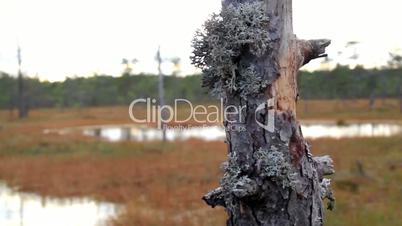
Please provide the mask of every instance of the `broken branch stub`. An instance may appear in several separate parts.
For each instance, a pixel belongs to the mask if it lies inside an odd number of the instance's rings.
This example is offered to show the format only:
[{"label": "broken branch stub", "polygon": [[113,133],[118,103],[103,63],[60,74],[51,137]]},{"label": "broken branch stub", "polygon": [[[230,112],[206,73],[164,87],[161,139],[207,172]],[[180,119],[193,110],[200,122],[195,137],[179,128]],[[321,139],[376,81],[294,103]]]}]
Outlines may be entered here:
[{"label": "broken branch stub", "polygon": [[333,162],[333,161],[330,156],[326,155],[327,156],[313,157],[313,159],[317,164],[317,171],[319,175],[319,178],[321,179],[324,177],[322,176],[331,175],[335,173]]},{"label": "broken branch stub", "polygon": [[299,43],[303,58],[303,62],[302,65],[304,65],[310,62],[310,61],[318,58],[327,57],[327,54],[325,54],[325,48],[329,46],[331,44],[331,40],[327,39],[319,39],[315,40],[299,40]]}]

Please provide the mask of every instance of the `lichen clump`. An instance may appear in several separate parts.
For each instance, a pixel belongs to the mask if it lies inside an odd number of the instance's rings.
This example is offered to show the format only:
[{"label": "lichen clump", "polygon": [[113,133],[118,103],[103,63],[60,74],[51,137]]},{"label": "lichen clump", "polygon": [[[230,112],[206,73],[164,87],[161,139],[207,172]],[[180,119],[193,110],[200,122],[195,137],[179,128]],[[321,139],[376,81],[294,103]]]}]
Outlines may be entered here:
[{"label": "lichen clump", "polygon": [[258,57],[264,56],[272,47],[271,45],[272,41],[268,31],[269,23],[269,18],[265,12],[265,5],[260,0],[252,3],[242,3],[237,6],[229,5],[223,8],[219,14],[213,14],[210,19],[205,22],[203,30],[198,30],[192,42],[193,54],[191,57],[192,63],[197,67],[203,70],[204,75],[203,80],[203,86],[209,88],[212,93],[219,94],[226,92],[237,92],[243,97],[259,92],[261,88],[265,88],[267,84],[262,81],[263,75],[250,65],[241,61],[241,56],[246,54]]},{"label": "lichen clump", "polygon": [[276,182],[284,187],[289,187],[291,184],[291,167],[286,160],[284,155],[282,152],[273,150],[270,151],[262,149],[260,149],[254,153],[254,159],[257,159],[256,168],[257,166],[257,172],[261,178],[270,178],[271,180]]}]

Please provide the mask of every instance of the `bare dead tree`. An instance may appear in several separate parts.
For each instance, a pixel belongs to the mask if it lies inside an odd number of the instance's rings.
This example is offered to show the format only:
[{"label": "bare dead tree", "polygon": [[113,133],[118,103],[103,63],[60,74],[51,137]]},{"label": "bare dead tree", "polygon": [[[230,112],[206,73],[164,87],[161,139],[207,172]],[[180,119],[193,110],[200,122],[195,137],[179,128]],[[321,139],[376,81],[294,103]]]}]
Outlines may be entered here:
[{"label": "bare dead tree", "polygon": [[25,91],[23,73],[22,75],[21,66],[22,62],[21,51],[20,47],[18,45],[17,51],[18,71],[18,95],[17,93],[18,99],[18,104],[17,102],[18,108],[18,112],[19,118],[24,118],[28,117],[28,108],[26,99],[26,95]]},{"label": "bare dead tree", "polygon": [[[159,46],[156,56],[156,60],[158,64],[159,84],[158,82],[159,99],[159,103],[162,108],[165,104],[164,89],[164,76],[162,70],[162,65],[163,61],[161,55],[160,48]],[[162,139],[165,143],[166,139],[166,126],[163,120],[160,119],[161,121],[162,137]],[[162,117],[162,119],[166,119],[166,112],[162,110],[160,113],[160,117]]]},{"label": "bare dead tree", "polygon": [[121,64],[124,65],[125,69],[124,67],[123,75],[131,75],[133,71],[133,68],[138,61],[136,58],[134,58],[130,61],[129,59],[125,58],[123,58]]},{"label": "bare dead tree", "polygon": [[132,71],[132,68],[131,68],[129,60],[127,58],[123,58],[121,64],[124,65],[125,68],[124,69],[123,75],[130,75]]},{"label": "bare dead tree", "polygon": [[388,61],[388,67],[391,68],[402,68],[402,55],[395,53],[391,53],[390,51],[389,56],[390,54],[390,59]]},{"label": "bare dead tree", "polygon": [[180,68],[181,60],[179,57],[174,57],[170,59],[170,60],[173,65],[173,69],[172,76],[178,76],[181,70]]},{"label": "bare dead tree", "polygon": [[[402,55],[399,54],[395,52],[396,53],[389,53],[390,57],[389,61],[388,62],[388,68],[393,69],[401,69],[402,67]],[[397,88],[397,94],[399,97],[400,112],[402,113],[402,88],[401,81],[399,81]]]},{"label": "bare dead tree", "polygon": [[402,113],[402,84],[401,84],[402,82],[399,82],[398,86],[398,90],[399,102],[400,113]]},{"label": "bare dead tree", "polygon": [[233,226],[245,225],[250,226],[304,226],[308,225],[317,226],[323,225],[324,217],[323,198],[330,199],[328,208],[332,209],[334,200],[330,186],[330,180],[323,177],[334,173],[332,160],[329,156],[315,157],[311,154],[309,145],[303,137],[300,125],[296,118],[296,105],[298,97],[297,79],[296,78],[299,68],[316,58],[325,57],[325,48],[330,44],[330,40],[300,40],[293,34],[292,21],[292,0],[224,0],[221,12],[212,16],[204,25],[204,29],[197,32],[193,42],[193,54],[191,58],[194,65],[203,70],[203,86],[209,88],[213,94],[218,94],[224,101],[226,111],[224,123],[229,160],[223,164],[224,175],[220,182],[220,186],[203,197],[206,203],[212,207],[223,206],[229,217],[226,225]]}]

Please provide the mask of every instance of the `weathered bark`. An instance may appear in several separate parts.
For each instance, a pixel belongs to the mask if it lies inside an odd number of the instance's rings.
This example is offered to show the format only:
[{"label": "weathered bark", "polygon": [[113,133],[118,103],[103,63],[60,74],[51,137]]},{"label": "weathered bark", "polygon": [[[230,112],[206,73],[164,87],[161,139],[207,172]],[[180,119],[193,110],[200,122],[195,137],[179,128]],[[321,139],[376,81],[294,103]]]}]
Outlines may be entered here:
[{"label": "weathered bark", "polygon": [[[263,225],[280,226],[304,226],[308,225],[317,226],[323,225],[324,214],[323,199],[328,198],[333,201],[329,180],[323,177],[334,172],[332,162],[329,157],[313,158],[309,146],[303,137],[300,125],[296,119],[296,104],[298,97],[298,92],[296,78],[299,68],[313,59],[325,56],[325,47],[330,44],[330,40],[298,40],[293,33],[292,22],[292,0],[264,0],[267,15],[270,19],[270,24],[266,28],[272,38],[271,49],[262,56],[255,56],[245,49],[237,60],[237,65],[251,65],[258,73],[262,74],[267,86],[263,91],[250,95],[246,98],[242,97],[239,93],[225,90],[224,100],[225,106],[244,106],[241,113],[242,119],[234,124],[239,114],[230,114],[224,123],[227,133],[228,161],[225,165],[225,174],[221,182],[221,186],[204,196],[206,203],[211,206],[224,206],[229,216],[227,225],[232,226],[246,225],[255,226]],[[259,1],[257,0],[223,0],[223,8],[233,4],[236,8],[245,3]],[[265,128],[260,125],[273,122],[274,126]],[[233,74],[238,77],[242,76],[241,72],[234,70]]]}]

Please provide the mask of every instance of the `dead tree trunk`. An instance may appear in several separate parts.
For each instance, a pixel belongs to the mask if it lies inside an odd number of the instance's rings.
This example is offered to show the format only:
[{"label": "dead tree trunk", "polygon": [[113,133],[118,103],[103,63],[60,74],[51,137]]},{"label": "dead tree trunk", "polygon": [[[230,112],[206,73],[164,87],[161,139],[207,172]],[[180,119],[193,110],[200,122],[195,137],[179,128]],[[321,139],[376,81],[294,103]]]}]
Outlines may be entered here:
[{"label": "dead tree trunk", "polygon": [[18,100],[17,106],[18,104],[18,110],[19,118],[24,118],[28,117],[28,106],[26,100],[26,95],[25,91],[24,82],[23,76],[21,70],[21,61],[22,63],[21,56],[21,50],[19,46],[17,51],[18,69],[18,91],[17,97],[18,95]]},{"label": "dead tree trunk", "polygon": [[[158,70],[159,80],[158,87],[159,99],[159,103],[161,107],[165,106],[165,102],[164,85],[164,76],[162,70],[162,59],[160,51],[160,47],[159,46],[157,53],[156,59],[158,63]],[[159,119],[161,122],[162,137],[162,141],[165,142],[166,140],[166,126],[164,121],[166,118],[166,111],[162,110],[160,113],[160,117],[162,117],[163,118]]]},{"label": "dead tree trunk", "polygon": [[376,97],[374,93],[374,91],[372,91],[371,95],[370,93],[369,107],[370,111],[373,111],[375,109],[375,105]]},{"label": "dead tree trunk", "polygon": [[228,161],[224,163],[224,175],[220,182],[220,186],[203,197],[207,204],[214,207],[219,205],[225,207],[229,217],[226,225],[233,226],[247,225],[254,226],[264,225],[277,226],[318,226],[323,225],[324,216],[323,199],[330,198],[330,209],[334,201],[330,187],[330,181],[322,176],[334,173],[332,162],[329,156],[313,157],[309,146],[303,137],[300,125],[296,119],[296,103],[298,98],[297,75],[299,68],[313,59],[324,56],[325,48],[330,44],[330,40],[298,40],[293,33],[292,24],[292,0],[224,0],[221,13],[206,22],[203,31],[198,31],[193,41],[193,53],[192,62],[204,70],[203,85],[223,98],[226,109],[224,125],[227,132]]}]

